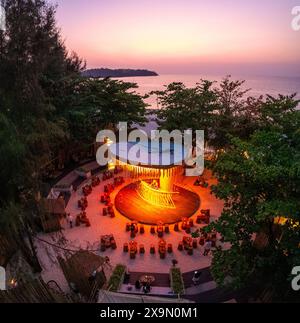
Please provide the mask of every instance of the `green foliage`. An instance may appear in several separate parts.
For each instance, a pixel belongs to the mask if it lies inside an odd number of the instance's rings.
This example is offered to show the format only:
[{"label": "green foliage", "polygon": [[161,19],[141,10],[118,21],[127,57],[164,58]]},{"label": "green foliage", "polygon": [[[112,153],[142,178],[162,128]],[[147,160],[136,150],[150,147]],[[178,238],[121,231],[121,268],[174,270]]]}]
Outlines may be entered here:
[{"label": "green foliage", "polygon": [[[15,0],[7,0],[5,5],[6,9],[6,15],[7,31],[0,33],[0,110],[15,130],[15,137],[11,142],[17,141],[22,143],[23,149],[23,164],[13,170],[17,173],[22,173],[22,178],[18,178],[18,186],[30,187],[37,186],[39,169],[53,158],[57,145],[67,138],[65,121],[57,116],[57,107],[53,105],[52,97],[57,94],[63,80],[69,79],[79,75],[82,66],[81,62],[76,55],[68,55],[57,28],[55,20],[55,8],[49,5],[43,0],[34,1],[30,0],[19,1]],[[9,170],[5,168],[2,173],[10,174]]]},{"label": "green foliage", "polygon": [[0,190],[0,200],[4,201],[10,198],[15,196],[16,190],[16,185],[20,179],[22,175],[20,171],[25,153],[24,144],[22,143],[14,126],[4,115],[0,113],[0,157],[0,179],[1,183]]},{"label": "green foliage", "polygon": [[206,80],[202,80],[194,87],[188,88],[182,83],[173,83],[168,85],[164,91],[151,92],[157,96],[162,109],[158,113],[158,117],[161,128],[171,130],[178,129],[182,131],[187,129],[200,130],[204,130],[208,145],[217,149],[222,149],[230,145],[230,137],[235,136],[244,139],[249,137],[257,128],[257,121],[262,98],[245,97],[248,91],[244,89],[244,81],[234,81],[228,76],[221,81],[218,87],[214,86],[215,82]]},{"label": "green foliage", "polygon": [[[142,98],[134,92],[136,84],[107,79],[103,80],[90,80],[82,77],[81,73],[85,66],[84,62],[74,53],[68,53],[56,24],[56,8],[44,0],[6,0],[5,4],[7,28],[5,32],[0,31],[0,176],[0,207],[3,221],[13,219],[19,227],[20,239],[26,237],[33,252],[24,251],[28,258],[36,256],[31,236],[35,231],[40,213],[37,203],[38,194],[42,185],[42,169],[53,161],[61,151],[71,151],[75,148],[86,147],[94,142],[98,131],[105,127],[114,128],[119,121],[126,121],[131,125],[144,122],[145,104]],[[17,220],[13,206],[22,209],[19,213],[22,221]],[[11,234],[9,228],[5,227],[7,236]]]},{"label": "green foliage", "polygon": [[124,275],[126,270],[126,266],[119,264],[115,267],[115,268],[110,279],[108,284],[109,288],[109,290],[113,292],[117,292],[118,291],[123,279],[124,279]]},{"label": "green foliage", "polygon": [[[299,170],[300,144],[299,130],[300,126],[299,112],[296,108],[297,102],[291,97],[280,96],[276,99],[270,97],[263,103],[261,114],[265,118],[260,120],[260,128],[247,140],[232,138],[230,147],[220,153],[216,162],[212,167],[214,174],[218,180],[218,184],[212,187],[213,193],[219,198],[225,201],[225,206],[220,219],[211,225],[209,229],[216,229],[231,246],[230,250],[219,250],[214,255],[212,270],[214,277],[219,284],[240,287],[248,283],[251,278],[261,279],[265,283],[272,283],[278,289],[285,288],[292,268],[299,263],[299,249],[300,233],[299,226],[294,225],[300,221],[300,174]],[[267,239],[266,244],[258,246],[253,243],[255,237],[264,234]],[[275,224],[276,217],[284,217],[289,220],[283,225],[279,227]]]},{"label": "green foliage", "polygon": [[212,263],[211,272],[213,276],[216,283],[221,286],[227,286],[229,285],[234,288],[238,289],[245,286],[246,284],[251,283],[251,276],[253,272],[254,264],[254,254],[252,256],[248,246],[233,246],[228,250],[216,250],[213,255],[213,259]]},{"label": "green foliage", "polygon": [[18,188],[22,187],[34,194],[39,189],[41,168],[50,163],[57,155],[59,151],[82,147],[92,144],[95,140],[97,132],[105,127],[114,128],[119,121],[126,121],[131,125],[144,122],[145,106],[142,97],[135,93],[136,84],[107,79],[101,80],[92,80],[81,77],[81,72],[85,66],[80,58],[74,53],[69,55],[61,38],[59,30],[56,26],[55,13],[55,7],[48,5],[46,0],[26,0],[22,1],[12,0],[6,0],[7,32],[0,32],[0,121],[1,125],[0,140],[4,143],[1,147],[4,157],[1,163],[0,179],[3,184],[2,189],[5,193],[2,198],[7,199],[8,195],[13,199],[19,199]]},{"label": "green foliage", "polygon": [[208,131],[211,124],[211,119],[215,106],[217,97],[212,89],[213,82],[205,80],[200,80],[202,81],[193,88],[188,88],[182,83],[172,83],[168,85],[164,91],[160,91],[152,92],[151,95],[157,95],[161,108],[158,112],[158,118],[160,121],[161,128],[163,128],[171,131],[177,129],[183,131],[187,129],[202,129]]},{"label": "green foliage", "polygon": [[180,269],[175,267],[174,267],[170,269],[170,271],[171,287],[174,293],[180,295],[182,295],[184,292],[184,286],[182,274]]},{"label": "green foliage", "polygon": [[6,205],[0,209],[0,235],[6,235],[6,236],[9,240],[10,241],[15,241],[18,239],[20,227],[22,223],[22,211],[23,213],[21,206],[14,203],[11,203]]},{"label": "green foliage", "polygon": [[120,121],[127,122],[131,126],[135,123],[142,124],[147,120],[144,118],[146,105],[143,101],[142,97],[135,93],[136,84],[109,79],[109,78],[101,80],[93,79],[77,78],[64,89],[65,93],[62,102],[57,103],[61,106],[61,116],[68,121],[69,129],[72,140],[76,142],[83,142],[90,143],[94,141],[98,131],[109,126],[114,130]]}]

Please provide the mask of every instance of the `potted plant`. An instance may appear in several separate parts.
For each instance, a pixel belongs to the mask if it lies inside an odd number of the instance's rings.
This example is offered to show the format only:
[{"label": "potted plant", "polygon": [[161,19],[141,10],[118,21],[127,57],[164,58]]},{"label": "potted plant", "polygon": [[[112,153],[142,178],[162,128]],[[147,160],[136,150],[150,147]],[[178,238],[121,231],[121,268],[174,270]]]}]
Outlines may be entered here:
[{"label": "potted plant", "polygon": [[174,267],[170,269],[170,276],[171,288],[174,294],[180,295],[184,295],[185,291],[183,278],[182,275],[180,268]]},{"label": "potted plant", "polygon": [[126,266],[121,264],[118,264],[114,269],[114,270],[110,278],[108,283],[108,287],[109,291],[116,292],[118,292],[121,287],[121,286],[123,283],[126,271]]}]

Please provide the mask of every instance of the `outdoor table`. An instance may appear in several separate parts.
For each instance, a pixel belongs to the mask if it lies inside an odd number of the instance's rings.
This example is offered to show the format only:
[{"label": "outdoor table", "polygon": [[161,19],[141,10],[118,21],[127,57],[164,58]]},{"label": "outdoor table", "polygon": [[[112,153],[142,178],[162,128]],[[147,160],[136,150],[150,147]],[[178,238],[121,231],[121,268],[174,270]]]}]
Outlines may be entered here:
[{"label": "outdoor table", "polygon": [[188,249],[192,246],[193,242],[193,239],[190,237],[187,236],[183,238],[183,244],[185,249],[188,250],[190,250]]},{"label": "outdoor table", "polygon": [[159,242],[159,247],[165,248],[166,247],[166,243],[162,238]]},{"label": "outdoor table", "polygon": [[138,250],[138,247],[137,242],[133,241],[132,240],[129,244],[130,253],[134,253],[136,254]]},{"label": "outdoor table", "polygon": [[166,248],[167,244],[166,243],[162,238],[159,242],[159,253],[161,257],[161,258],[165,258],[164,257],[166,253]]},{"label": "outdoor table", "polygon": [[101,237],[101,247],[105,246],[103,247],[106,249],[107,249],[113,246],[113,244],[115,240],[114,241],[114,236],[112,235],[104,235],[102,236]]},{"label": "outdoor table", "polygon": [[93,177],[92,180],[92,187],[95,187],[99,185],[100,184],[100,180],[99,177]]},{"label": "outdoor table", "polygon": [[184,217],[183,219],[182,217],[182,230],[184,230],[185,231],[188,225],[188,218]]}]

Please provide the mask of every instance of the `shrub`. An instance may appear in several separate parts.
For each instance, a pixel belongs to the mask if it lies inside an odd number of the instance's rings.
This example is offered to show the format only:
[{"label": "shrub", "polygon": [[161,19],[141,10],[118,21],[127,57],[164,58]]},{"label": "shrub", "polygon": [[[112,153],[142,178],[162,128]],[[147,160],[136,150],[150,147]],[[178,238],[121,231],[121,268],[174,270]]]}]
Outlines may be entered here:
[{"label": "shrub", "polygon": [[109,286],[109,290],[113,292],[117,292],[122,282],[126,270],[126,266],[119,264],[115,267],[115,268],[110,278],[108,286]]},{"label": "shrub", "polygon": [[171,287],[174,293],[177,294],[183,294],[184,292],[184,284],[181,271],[179,268],[173,267],[175,268],[171,268],[170,273]]}]

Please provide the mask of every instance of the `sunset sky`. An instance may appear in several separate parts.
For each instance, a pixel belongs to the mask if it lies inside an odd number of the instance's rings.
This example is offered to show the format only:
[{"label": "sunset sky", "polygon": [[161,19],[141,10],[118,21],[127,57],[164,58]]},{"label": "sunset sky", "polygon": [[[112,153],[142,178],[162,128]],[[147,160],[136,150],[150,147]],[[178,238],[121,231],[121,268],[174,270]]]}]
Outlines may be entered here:
[{"label": "sunset sky", "polygon": [[300,0],[173,0],[50,0],[58,4],[57,19],[68,49],[75,51],[87,61],[88,67],[133,68],[145,68],[155,70],[160,73],[232,73],[286,76],[300,76],[300,31],[296,32],[291,29],[291,22],[293,17],[291,13],[293,7],[300,4]]}]

